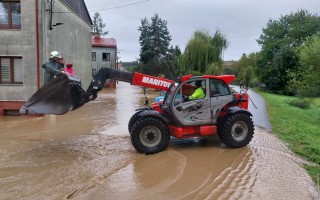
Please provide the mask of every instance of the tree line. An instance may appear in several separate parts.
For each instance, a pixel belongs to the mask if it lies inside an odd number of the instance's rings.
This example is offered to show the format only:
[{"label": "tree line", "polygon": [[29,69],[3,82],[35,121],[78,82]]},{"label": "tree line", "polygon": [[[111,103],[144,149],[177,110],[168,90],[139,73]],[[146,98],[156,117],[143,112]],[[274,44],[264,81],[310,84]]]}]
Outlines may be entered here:
[{"label": "tree line", "polygon": [[228,44],[226,37],[218,30],[212,35],[206,30],[199,30],[195,31],[192,37],[186,46],[183,54],[179,47],[170,45],[171,37],[167,27],[167,21],[163,20],[155,13],[150,22],[147,18],[141,19],[141,25],[138,29],[140,32],[139,42],[141,47],[140,50],[140,54],[139,63],[134,70],[140,71],[140,72],[156,76],[164,75],[166,78],[175,79],[180,75],[191,74],[195,75],[208,74],[221,74],[222,68],[222,57],[223,51],[227,48]]},{"label": "tree line", "polygon": [[320,91],[318,86],[320,71],[319,55],[320,51],[320,18],[317,14],[312,14],[305,10],[299,10],[298,12],[283,16],[276,20],[269,20],[266,27],[262,29],[262,33],[257,41],[260,46],[261,44],[261,51],[257,53],[256,62],[256,73],[258,80],[266,84],[266,88],[272,92],[284,94],[292,94],[300,96],[307,96],[311,97],[316,96],[320,96]]},{"label": "tree line", "polygon": [[320,24],[320,18],[317,14],[312,14],[305,10],[298,10],[300,11],[283,16],[276,20],[270,19],[267,24],[262,30],[262,33],[256,42],[261,46],[261,51],[252,53],[248,55],[243,54],[239,61],[234,65],[235,73],[241,79],[247,80],[252,84],[262,84],[264,89],[274,93],[288,95],[293,95],[301,97],[320,97],[320,89],[318,85],[320,82]]}]

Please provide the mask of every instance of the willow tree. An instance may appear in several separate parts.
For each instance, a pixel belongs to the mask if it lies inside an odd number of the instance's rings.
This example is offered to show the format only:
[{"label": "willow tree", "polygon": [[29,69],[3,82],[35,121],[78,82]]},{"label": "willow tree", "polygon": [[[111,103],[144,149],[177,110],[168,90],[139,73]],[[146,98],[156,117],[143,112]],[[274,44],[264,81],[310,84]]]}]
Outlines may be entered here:
[{"label": "willow tree", "polygon": [[205,73],[209,67],[213,63],[221,63],[223,51],[228,47],[228,43],[224,35],[223,35],[218,29],[212,37],[207,30],[197,30],[187,44],[184,53],[180,59],[180,65],[184,65],[181,71],[185,72],[198,71],[201,73]]}]

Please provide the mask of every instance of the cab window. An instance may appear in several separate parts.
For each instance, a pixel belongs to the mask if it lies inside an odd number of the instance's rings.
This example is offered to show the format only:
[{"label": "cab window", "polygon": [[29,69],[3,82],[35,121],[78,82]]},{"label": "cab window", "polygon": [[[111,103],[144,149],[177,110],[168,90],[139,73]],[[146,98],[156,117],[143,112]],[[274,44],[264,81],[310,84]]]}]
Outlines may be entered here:
[{"label": "cab window", "polygon": [[210,97],[223,96],[230,95],[230,92],[229,88],[225,82],[221,80],[215,79],[210,79]]}]

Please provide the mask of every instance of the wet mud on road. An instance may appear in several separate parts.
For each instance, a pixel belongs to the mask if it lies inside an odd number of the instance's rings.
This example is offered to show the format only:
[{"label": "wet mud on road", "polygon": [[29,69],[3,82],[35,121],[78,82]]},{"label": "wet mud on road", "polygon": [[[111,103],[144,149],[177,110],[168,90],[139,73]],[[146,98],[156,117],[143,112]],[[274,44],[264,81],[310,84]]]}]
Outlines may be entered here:
[{"label": "wet mud on road", "polygon": [[117,89],[107,89],[102,92],[97,100],[79,109],[65,115],[57,116],[47,115],[43,117],[1,117],[0,123],[0,199],[291,199],[320,199],[319,192],[302,166],[305,162],[297,157],[267,129],[256,125],[254,137],[249,146],[239,149],[230,149],[221,145],[217,136],[207,140],[201,139],[171,140],[169,147],[163,152],[152,155],[138,154],[132,146],[127,128],[127,124],[135,109],[143,105],[144,97],[140,88],[119,82]]}]

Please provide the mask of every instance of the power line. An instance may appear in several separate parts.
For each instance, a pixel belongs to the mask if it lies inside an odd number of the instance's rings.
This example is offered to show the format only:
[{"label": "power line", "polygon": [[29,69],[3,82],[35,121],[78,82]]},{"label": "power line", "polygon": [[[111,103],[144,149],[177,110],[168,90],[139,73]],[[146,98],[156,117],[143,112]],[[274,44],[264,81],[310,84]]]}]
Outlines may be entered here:
[{"label": "power line", "polygon": [[[88,11],[89,12],[101,11],[114,9],[126,7],[142,3],[144,3],[152,0],[143,0],[145,1],[141,1],[132,3],[119,6],[112,7],[103,9],[100,9]],[[55,13],[75,13],[70,11],[69,11],[67,12],[52,12]]]},{"label": "power line", "polygon": [[152,0],[143,0],[145,1],[141,1],[132,3],[119,6],[112,7],[103,9],[92,10],[88,12],[94,12],[108,10],[121,8],[130,6],[142,3],[144,3]]}]

